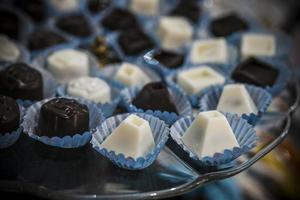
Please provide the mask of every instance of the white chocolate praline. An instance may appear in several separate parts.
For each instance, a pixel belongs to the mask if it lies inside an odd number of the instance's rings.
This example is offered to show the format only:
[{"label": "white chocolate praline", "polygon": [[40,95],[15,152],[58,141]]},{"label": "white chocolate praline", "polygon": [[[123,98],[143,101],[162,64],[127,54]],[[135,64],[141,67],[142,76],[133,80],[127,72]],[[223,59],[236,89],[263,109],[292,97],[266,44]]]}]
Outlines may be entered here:
[{"label": "white chocolate praline", "polygon": [[223,64],[227,63],[228,59],[228,47],[225,39],[223,38],[219,38],[215,39],[208,39],[195,41],[192,46],[191,54],[190,56],[191,62],[195,64],[200,63],[218,63]]},{"label": "white chocolate praline", "polygon": [[6,36],[4,35],[0,35],[0,61],[4,61],[13,62],[17,61],[19,59],[20,55],[21,54],[19,49],[16,44],[12,41]]},{"label": "white chocolate praline", "polygon": [[244,113],[247,114],[253,113],[257,114],[257,109],[252,99],[244,85],[240,84],[230,84],[225,86],[223,90],[217,106],[217,110],[219,111],[232,113],[237,114],[240,116]]},{"label": "white chocolate praline", "polygon": [[222,84],[225,82],[225,78],[219,73],[207,66],[203,66],[201,67],[196,67],[192,69],[188,69],[178,73],[177,78],[177,82],[184,90],[187,94],[195,94],[201,91],[205,88],[209,86],[218,84]]},{"label": "white chocolate praline", "polygon": [[50,3],[58,10],[63,12],[76,10],[79,6],[79,1],[81,0],[50,0]]},{"label": "white chocolate praline", "polygon": [[159,10],[159,6],[160,0],[131,0],[131,4],[130,6],[132,11],[133,11],[138,14],[145,15],[153,16],[158,14]]},{"label": "white chocolate praline", "polygon": [[63,83],[69,82],[70,80],[78,78],[84,76],[88,76],[89,72],[89,59],[87,54],[81,51],[73,49],[62,49],[64,50],[59,50],[55,52],[48,56],[47,61],[48,66],[47,64],[48,69],[53,75],[57,80],[58,82]]},{"label": "white chocolate praline", "polygon": [[223,153],[225,149],[232,149],[239,146],[232,129],[229,124],[225,116],[217,111],[208,111],[206,112],[202,112],[198,115],[192,123],[191,126],[187,129],[182,138],[184,144],[189,148],[201,158],[208,156],[212,158],[215,153]]},{"label": "white chocolate praline", "polygon": [[122,64],[115,75],[114,79],[124,84],[129,87],[135,87],[133,86],[140,87],[141,87],[150,82],[152,82],[151,81],[147,74],[146,74],[137,66],[133,64],[128,63],[124,62],[126,63],[122,63]]},{"label": "white chocolate praline", "polygon": [[251,56],[273,56],[275,55],[276,45],[275,39],[273,35],[265,34],[256,34],[250,33],[252,34],[243,34],[242,38],[241,51],[243,58],[245,58]]},{"label": "white chocolate praline", "polygon": [[148,154],[154,149],[155,145],[154,138],[150,127],[149,122],[133,114],[132,114],[123,121],[121,123],[103,142],[100,147],[107,149],[109,151],[113,151],[117,154],[121,153],[127,157],[131,157],[135,159],[140,157],[144,157]]},{"label": "white chocolate praline", "polygon": [[191,24],[185,18],[181,17],[161,17],[159,20],[158,31],[158,35],[161,41],[162,47],[166,49],[174,49],[182,47],[186,45],[192,40],[193,32],[193,28]]},{"label": "white chocolate praline", "polygon": [[67,93],[72,96],[83,98],[98,103],[107,103],[111,101],[111,90],[108,84],[104,81],[98,78],[94,77],[79,77],[81,78],[71,80],[67,85]]}]

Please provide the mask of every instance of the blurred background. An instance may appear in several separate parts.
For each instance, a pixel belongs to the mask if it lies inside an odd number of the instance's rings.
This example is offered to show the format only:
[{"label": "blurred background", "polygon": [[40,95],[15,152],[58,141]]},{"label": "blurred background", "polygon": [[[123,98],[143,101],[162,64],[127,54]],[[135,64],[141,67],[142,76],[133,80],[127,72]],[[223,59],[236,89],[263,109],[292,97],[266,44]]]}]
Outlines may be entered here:
[{"label": "blurred background", "polygon": [[[244,172],[232,178],[210,184],[185,195],[170,199],[190,199],[201,200],[199,199],[250,200],[300,199],[300,116],[300,109],[298,108],[293,116],[293,120],[292,127],[288,136],[285,141],[263,159]],[[243,15],[248,15],[253,17],[266,27],[273,29],[281,29],[290,35],[294,41],[294,46],[293,51],[290,56],[291,65],[295,70],[298,75],[298,80],[300,80],[300,0],[209,0],[205,0],[205,8],[211,10],[212,14],[219,15],[225,12],[235,11]],[[3,193],[3,195],[9,194],[10,198],[24,198],[26,195],[20,194]],[[35,197],[29,196],[30,199],[39,199]]]}]

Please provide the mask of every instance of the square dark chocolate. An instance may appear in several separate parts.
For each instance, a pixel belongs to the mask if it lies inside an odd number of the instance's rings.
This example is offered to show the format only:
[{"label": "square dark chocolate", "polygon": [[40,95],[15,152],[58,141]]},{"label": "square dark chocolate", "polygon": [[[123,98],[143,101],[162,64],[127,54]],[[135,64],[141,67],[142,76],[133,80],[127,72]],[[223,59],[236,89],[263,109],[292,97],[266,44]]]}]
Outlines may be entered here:
[{"label": "square dark chocolate", "polygon": [[153,82],[144,86],[137,96],[133,99],[132,104],[136,106],[138,108],[145,110],[157,110],[177,113],[178,114],[177,108],[173,102],[172,98],[166,85],[162,82]]},{"label": "square dark chocolate", "polygon": [[167,68],[174,69],[179,68],[184,62],[184,55],[182,54],[167,50],[159,50],[154,53],[153,58],[156,60],[165,67]]},{"label": "square dark chocolate", "polygon": [[107,15],[103,18],[101,22],[102,26],[111,30],[124,30],[136,27],[138,26],[137,20],[134,14],[127,10],[119,8],[115,8]]},{"label": "square dark chocolate", "polygon": [[198,1],[196,0],[180,0],[178,4],[175,7],[169,14],[170,15],[175,16],[179,16],[187,18],[187,19],[193,23],[197,23],[201,14],[201,9],[198,4]]},{"label": "square dark chocolate", "polygon": [[42,50],[50,47],[62,44],[67,42],[67,40],[65,37],[58,33],[47,28],[40,28],[31,33],[28,38],[28,42],[27,46],[30,50],[34,51],[38,50]]},{"label": "square dark chocolate", "polygon": [[247,59],[238,65],[233,72],[231,76],[233,80],[242,83],[252,84],[260,87],[273,86],[277,79],[279,74],[279,71],[267,63],[261,61],[252,57]]},{"label": "square dark chocolate", "polygon": [[235,14],[230,14],[213,20],[210,25],[210,29],[213,35],[217,36],[218,37],[225,37],[230,35],[233,33],[240,31],[244,31],[248,29],[248,25],[246,21],[245,21]]},{"label": "square dark chocolate", "polygon": [[56,24],[57,27],[63,31],[71,35],[78,37],[87,37],[91,35],[92,34],[92,30],[91,25],[88,20],[83,14],[79,13],[75,13],[67,16],[63,16],[57,19]]},{"label": "square dark chocolate", "polygon": [[131,30],[126,30],[121,33],[118,38],[118,42],[123,52],[127,55],[136,55],[146,50],[154,47],[154,43],[151,38],[147,35],[142,30],[138,29],[129,29]]}]

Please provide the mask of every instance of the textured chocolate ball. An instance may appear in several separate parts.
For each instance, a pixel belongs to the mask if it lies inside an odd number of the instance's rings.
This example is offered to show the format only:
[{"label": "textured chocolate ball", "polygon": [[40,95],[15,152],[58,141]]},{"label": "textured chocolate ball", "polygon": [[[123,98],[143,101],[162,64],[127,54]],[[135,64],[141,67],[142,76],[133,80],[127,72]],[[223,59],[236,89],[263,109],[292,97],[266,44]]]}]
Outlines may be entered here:
[{"label": "textured chocolate ball", "polygon": [[132,104],[136,106],[138,108],[140,108],[144,110],[159,110],[163,112],[164,111],[173,112],[178,114],[178,112],[175,105],[172,100],[172,98],[168,89],[166,85],[162,82],[153,82],[144,86],[137,96],[133,99]]},{"label": "textured chocolate ball", "polygon": [[12,98],[7,96],[1,95],[0,96],[0,134],[2,135],[8,132],[11,132],[16,130],[19,128],[20,120],[20,110],[18,105],[16,101]]},{"label": "textured chocolate ball", "polygon": [[89,130],[89,111],[87,106],[80,103],[73,99],[59,98],[55,98],[43,104],[40,110],[37,131],[38,135],[43,136],[47,136],[52,137],[56,136],[63,137],[68,135],[71,136],[82,133]]},{"label": "textured chocolate ball", "polygon": [[15,99],[38,100],[43,99],[43,83],[42,76],[40,72],[24,63],[16,63],[9,66],[0,72],[0,93],[14,98]]}]

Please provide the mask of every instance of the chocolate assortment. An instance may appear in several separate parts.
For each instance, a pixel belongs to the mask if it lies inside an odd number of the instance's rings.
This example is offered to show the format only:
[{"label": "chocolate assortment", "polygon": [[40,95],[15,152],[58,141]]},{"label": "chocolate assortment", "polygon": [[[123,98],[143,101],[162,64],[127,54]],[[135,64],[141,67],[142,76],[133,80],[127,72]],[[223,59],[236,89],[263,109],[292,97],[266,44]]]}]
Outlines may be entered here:
[{"label": "chocolate assortment", "polygon": [[17,99],[32,100],[43,100],[43,81],[42,76],[40,72],[24,63],[16,63],[9,66],[0,72],[0,93]]},{"label": "chocolate assortment", "polygon": [[20,111],[19,106],[16,101],[12,98],[7,96],[1,95],[0,96],[0,135],[17,130],[19,128],[20,120]]},{"label": "chocolate assortment", "polygon": [[63,98],[55,98],[43,104],[40,110],[37,131],[38,135],[43,136],[47,136],[52,137],[56,136],[61,137],[69,135],[71,136],[76,134],[80,134],[84,132],[89,130],[89,111],[87,106],[79,103],[76,100]]}]

